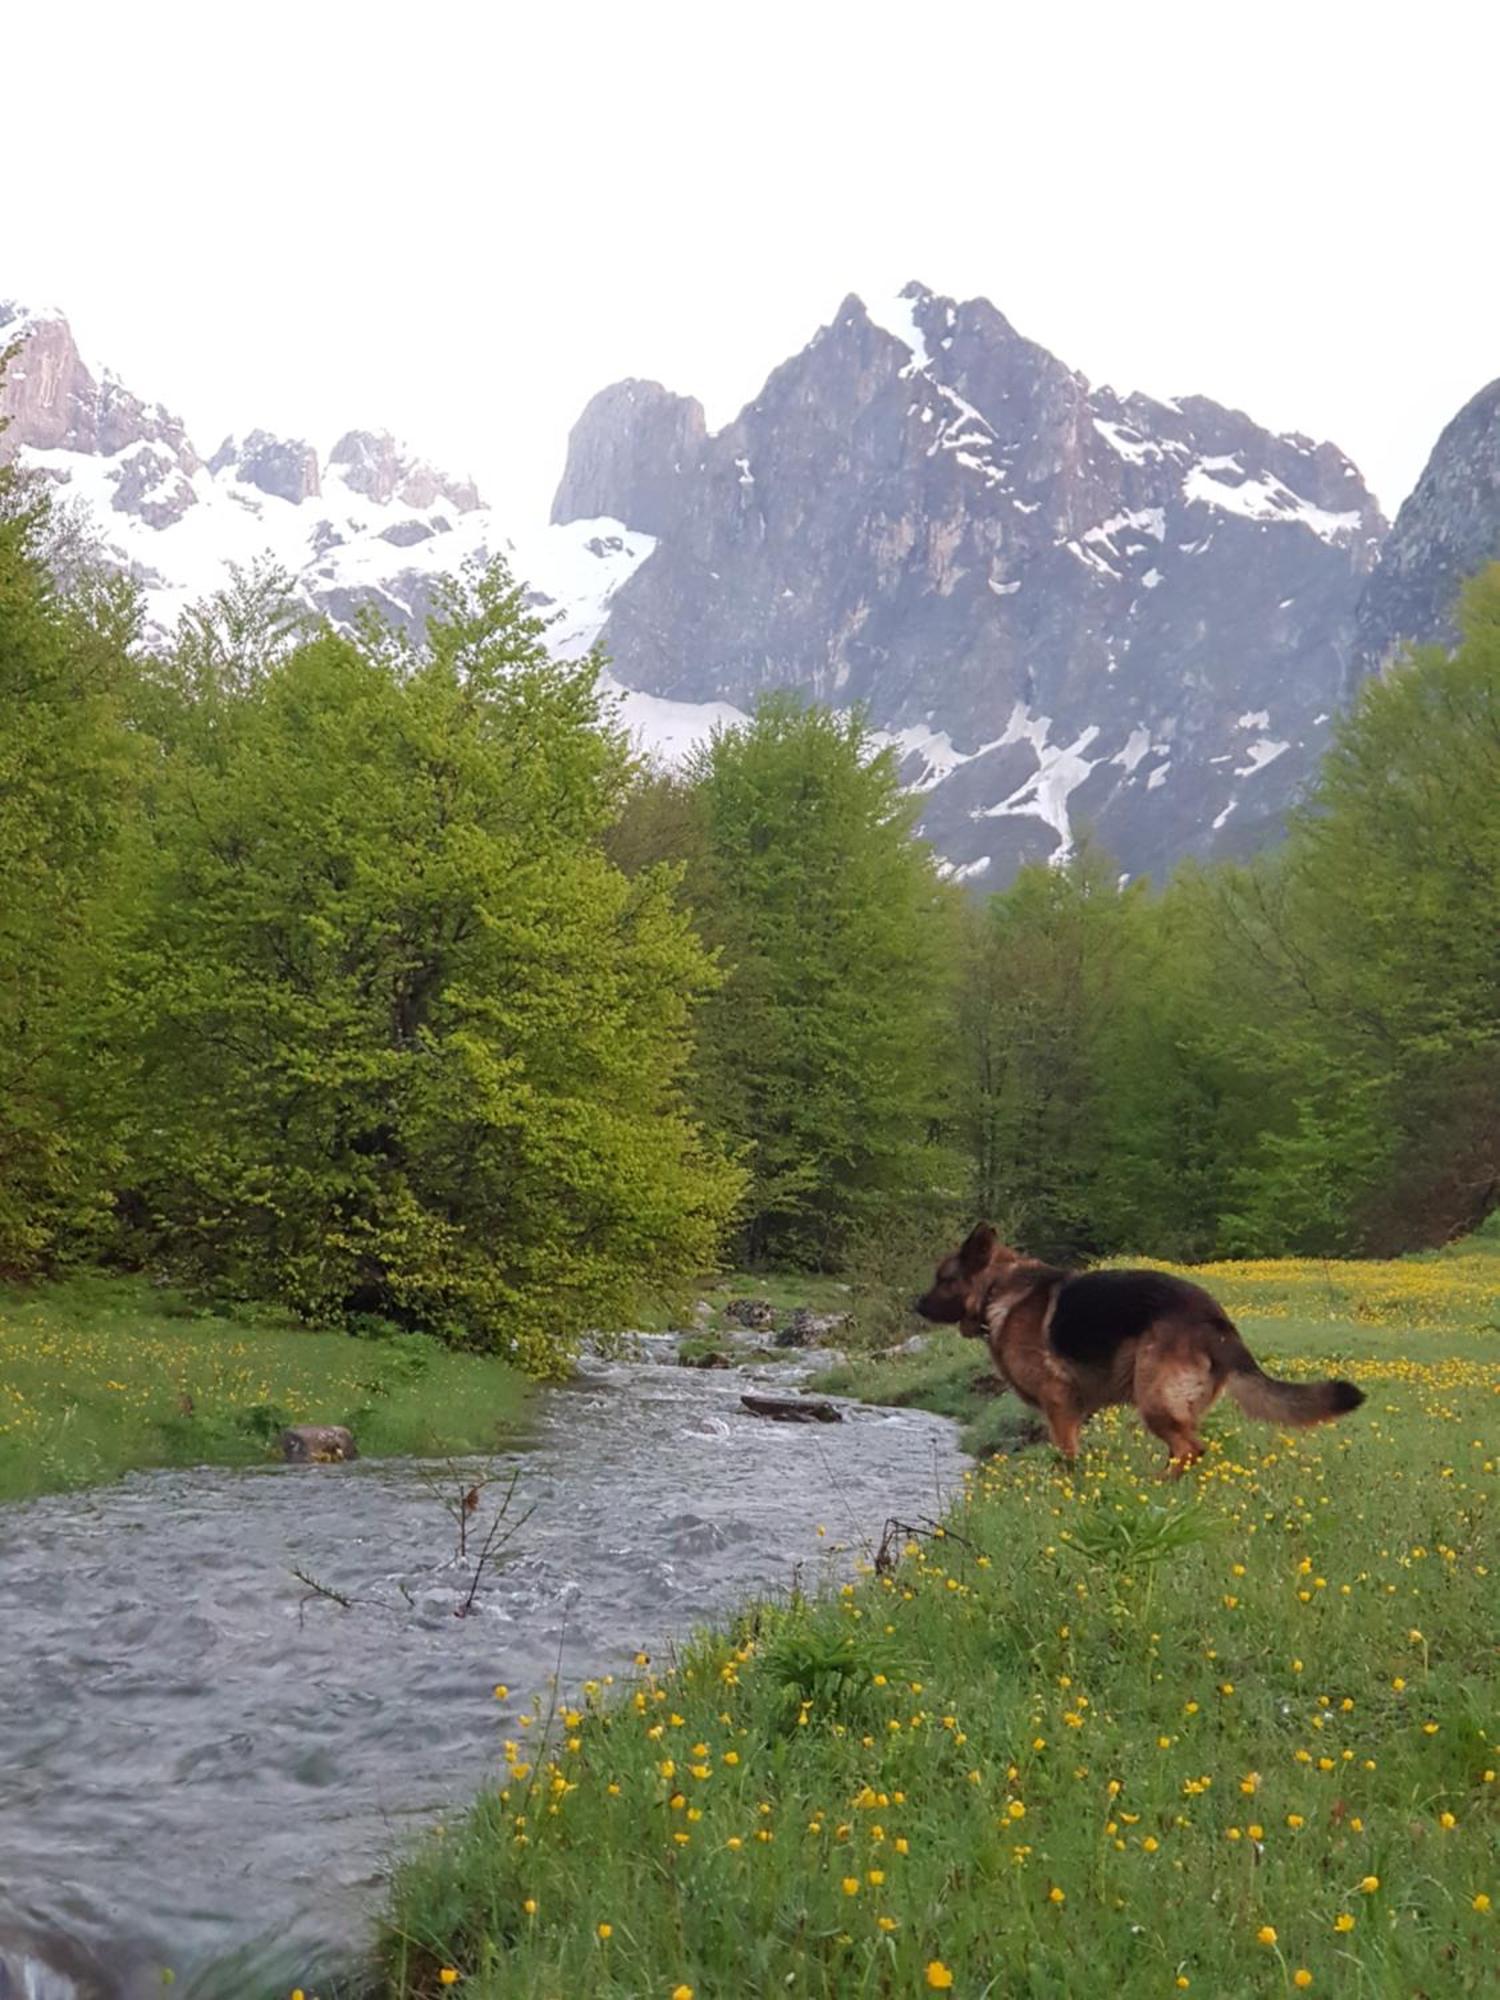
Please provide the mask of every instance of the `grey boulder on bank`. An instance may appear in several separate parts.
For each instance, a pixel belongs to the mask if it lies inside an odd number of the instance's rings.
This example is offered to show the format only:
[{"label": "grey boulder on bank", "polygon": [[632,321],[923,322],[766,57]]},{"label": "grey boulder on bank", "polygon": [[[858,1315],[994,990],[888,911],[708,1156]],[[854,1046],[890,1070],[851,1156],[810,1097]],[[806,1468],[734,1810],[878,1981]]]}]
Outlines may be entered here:
[{"label": "grey boulder on bank", "polygon": [[330,1425],[302,1425],[290,1427],[282,1431],[279,1441],[285,1462],[296,1464],[345,1462],[357,1459],[359,1454],[352,1432],[344,1426]]}]

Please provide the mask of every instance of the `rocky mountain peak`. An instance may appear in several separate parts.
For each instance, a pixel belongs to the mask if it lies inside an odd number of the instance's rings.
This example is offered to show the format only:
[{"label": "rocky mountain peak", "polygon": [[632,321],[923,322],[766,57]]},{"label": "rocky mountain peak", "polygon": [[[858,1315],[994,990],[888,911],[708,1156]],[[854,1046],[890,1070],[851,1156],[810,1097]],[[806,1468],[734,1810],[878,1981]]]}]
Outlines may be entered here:
[{"label": "rocky mountain peak", "polygon": [[1182,852],[1217,853],[1265,839],[1309,773],[1347,669],[1354,603],[1386,526],[1355,468],[1335,447],[1276,435],[1205,397],[1167,403],[1099,388],[1020,332],[987,300],[951,300],[913,282],[890,301],[847,296],[833,317],[719,433],[704,435],[698,405],[651,384],[621,383],[593,399],[574,431],[554,519],[606,510],[659,538],[655,550],[615,595],[601,641],[625,684],[674,700],[750,705],[763,689],[791,685],[832,703],[860,702],[906,754],[906,780],[929,794],[925,826],[957,869],[998,882],[1026,857],[1058,857],[1089,822],[1130,872],[1159,868]]},{"label": "rocky mountain peak", "polygon": [[184,608],[223,583],[227,565],[272,556],[313,606],[340,622],[374,602],[388,618],[419,626],[441,577],[499,550],[549,617],[552,649],[575,658],[602,635],[627,724],[669,757],[747,711],[762,690],[786,685],[835,704],[861,702],[924,807],[923,827],[956,877],[999,887],[1022,859],[1061,859],[1088,827],[1127,873],[1160,872],[1182,855],[1246,852],[1272,838],[1311,775],[1342,697],[1404,639],[1446,638],[1458,582],[1500,552],[1500,381],[1485,390],[1448,426],[1377,567],[1385,525],[1356,468],[1334,444],[1270,430],[1201,394],[1168,401],[1096,386],[1018,330],[986,299],[949,299],[914,281],[891,299],[853,294],[727,425],[710,435],[701,404],[651,381],[622,380],[592,398],[575,424],[550,526],[516,543],[489,515],[471,482],[450,478],[381,430],[348,431],[322,462],[311,443],[262,429],[228,441],[204,465],[180,420],[83,361],[64,316],[0,303],[0,346],[23,345],[0,393],[12,423],[0,446],[91,513],[103,547],[141,582],[150,630],[168,633]]},{"label": "rocky mountain peak", "polygon": [[[395,624],[420,629],[440,583],[470,562],[503,553],[549,623],[549,644],[559,657],[574,658],[590,649],[612,593],[652,551],[652,538],[611,519],[539,530],[518,544],[490,514],[472,483],[442,472],[384,430],[346,432],[323,462],[313,444],[263,428],[226,440],[204,464],[179,419],[133,395],[114,375],[96,375],[81,358],[65,317],[0,302],[0,355],[18,342],[21,350],[0,391],[0,411],[15,418],[0,447],[87,517],[100,553],[134,578],[140,589],[148,639],[168,639],[184,611],[224,586],[232,569],[269,559],[286,573],[304,602],[339,625],[373,607]],[[683,749],[712,722],[733,718],[654,701],[613,685],[627,723],[654,744]]]},{"label": "rocky mountain peak", "polygon": [[249,433],[243,441],[228,437],[208,462],[209,471],[216,476],[226,471],[260,491],[297,505],[322,493],[318,452],[304,440],[279,438],[259,428]]},{"label": "rocky mountain peak", "polygon": [[329,471],[336,471],[345,486],[383,506],[395,500],[418,509],[432,508],[441,498],[460,513],[472,512],[482,504],[474,482],[449,476],[418,457],[386,431],[353,430],[341,436],[329,454]]},{"label": "rocky mountain peak", "polygon": [[1476,394],[1444,429],[1414,490],[1400,509],[1376,568],[1358,603],[1352,677],[1383,670],[1407,642],[1453,645],[1458,636],[1453,614],[1464,581],[1500,556],[1500,379]]},{"label": "rocky mountain peak", "polygon": [[200,463],[179,417],[134,395],[111,373],[96,377],[80,353],[72,330],[60,312],[29,312],[15,300],[0,301],[0,353],[14,345],[21,349],[0,383],[0,415],[11,421],[5,436],[8,453],[26,446],[35,452],[97,452],[109,458],[145,446],[152,465],[191,478]]},{"label": "rocky mountain peak", "polygon": [[703,407],[696,399],[677,395],[655,381],[627,379],[608,386],[591,398],[570,432],[565,469],[550,512],[553,523],[608,517],[626,521],[642,532],[657,536],[679,518],[690,493],[708,433]]}]

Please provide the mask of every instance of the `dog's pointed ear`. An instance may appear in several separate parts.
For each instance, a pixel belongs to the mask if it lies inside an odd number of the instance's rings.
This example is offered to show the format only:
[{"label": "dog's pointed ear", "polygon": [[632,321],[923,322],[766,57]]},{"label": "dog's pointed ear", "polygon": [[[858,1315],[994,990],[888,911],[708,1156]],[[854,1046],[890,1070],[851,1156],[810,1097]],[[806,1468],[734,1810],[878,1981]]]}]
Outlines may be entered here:
[{"label": "dog's pointed ear", "polygon": [[995,1230],[987,1222],[974,1228],[959,1250],[959,1262],[961,1271],[967,1276],[975,1275],[990,1262],[998,1242]]}]

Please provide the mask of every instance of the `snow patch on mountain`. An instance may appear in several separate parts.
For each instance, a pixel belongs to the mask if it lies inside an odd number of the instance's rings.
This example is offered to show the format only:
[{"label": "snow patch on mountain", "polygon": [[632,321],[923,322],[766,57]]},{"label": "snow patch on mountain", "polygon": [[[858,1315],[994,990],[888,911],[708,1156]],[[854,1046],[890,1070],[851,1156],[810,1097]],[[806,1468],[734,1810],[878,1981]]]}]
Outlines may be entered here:
[{"label": "snow patch on mountain", "polygon": [[972,761],[973,754],[958,751],[947,732],[934,730],[929,725],[915,725],[896,732],[877,731],[872,733],[872,741],[877,749],[889,747],[895,752],[898,769],[903,777],[903,788],[910,793],[920,793],[933,789],[963,764]]},{"label": "snow patch on mountain", "polygon": [[610,698],[616,721],[626,730],[639,754],[667,768],[680,766],[717,731],[737,727],[750,720],[745,712],[727,703],[697,703],[677,701],[624,688],[607,670],[600,675],[599,689]]},{"label": "snow patch on mountain", "polygon": [[1290,743],[1262,737],[1249,745],[1246,754],[1247,760],[1244,765],[1235,767],[1235,776],[1242,778],[1249,777],[1264,768],[1291,748]]},{"label": "snow patch on mountain", "polygon": [[961,883],[978,879],[987,873],[991,866],[991,856],[985,855],[965,864],[956,864],[945,860],[939,862],[937,870],[940,877],[955,883]]},{"label": "snow patch on mountain", "polygon": [[1101,734],[1098,725],[1088,725],[1069,745],[1050,744],[1051,716],[1033,714],[1025,703],[1016,703],[1004,734],[986,749],[1000,748],[1028,740],[1038,760],[1038,769],[1011,794],[993,807],[975,809],[970,816],[976,819],[1024,815],[1040,818],[1058,834],[1059,846],[1051,858],[1056,864],[1071,856],[1074,839],[1068,808],[1069,795],[1087,779],[1098,759],[1090,760],[1081,755]]},{"label": "snow patch on mountain", "polygon": [[1360,512],[1334,512],[1314,505],[1268,473],[1250,477],[1241,466],[1238,453],[1202,458],[1189,471],[1183,482],[1183,497],[1188,503],[1205,505],[1258,522],[1286,522],[1305,527],[1332,546],[1351,538],[1361,528]]},{"label": "snow patch on mountain", "polygon": [[1160,461],[1164,454],[1161,444],[1144,437],[1132,427],[1110,420],[1094,417],[1092,421],[1093,429],[1116,454],[1131,464],[1142,465]]},{"label": "snow patch on mountain", "polygon": [[909,284],[897,294],[887,297],[877,294],[862,302],[870,322],[888,333],[909,350],[912,360],[900,371],[904,377],[926,369],[932,364],[926,339],[916,319],[915,305],[924,295],[921,286]]},{"label": "snow patch on mountain", "polygon": [[1150,752],[1152,747],[1150,731],[1138,725],[1132,729],[1124,747],[1108,761],[1114,764],[1122,766],[1127,774],[1133,774],[1136,768]]}]

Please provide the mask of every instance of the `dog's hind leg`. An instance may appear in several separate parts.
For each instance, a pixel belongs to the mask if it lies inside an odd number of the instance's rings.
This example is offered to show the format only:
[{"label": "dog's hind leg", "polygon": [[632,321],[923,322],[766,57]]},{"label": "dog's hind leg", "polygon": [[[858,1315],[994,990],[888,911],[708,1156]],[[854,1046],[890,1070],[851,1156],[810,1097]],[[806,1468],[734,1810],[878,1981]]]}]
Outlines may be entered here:
[{"label": "dog's hind leg", "polygon": [[1209,1362],[1199,1355],[1175,1353],[1157,1348],[1141,1353],[1136,1372],[1136,1402],[1144,1425],[1165,1443],[1170,1458],[1162,1477],[1178,1477],[1203,1455],[1205,1447],[1197,1432],[1198,1419],[1215,1399],[1217,1388]]},{"label": "dog's hind leg", "polygon": [[1042,1413],[1048,1427],[1052,1443],[1059,1453],[1071,1463],[1077,1456],[1083,1417],[1072,1403],[1057,1399],[1044,1399],[1041,1405]]},{"label": "dog's hind leg", "polygon": [[1161,1474],[1162,1478],[1178,1478],[1204,1453],[1205,1446],[1192,1427],[1178,1422],[1167,1413],[1142,1409],[1142,1417],[1147,1427],[1165,1443],[1168,1451],[1168,1463]]}]

